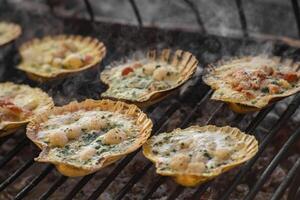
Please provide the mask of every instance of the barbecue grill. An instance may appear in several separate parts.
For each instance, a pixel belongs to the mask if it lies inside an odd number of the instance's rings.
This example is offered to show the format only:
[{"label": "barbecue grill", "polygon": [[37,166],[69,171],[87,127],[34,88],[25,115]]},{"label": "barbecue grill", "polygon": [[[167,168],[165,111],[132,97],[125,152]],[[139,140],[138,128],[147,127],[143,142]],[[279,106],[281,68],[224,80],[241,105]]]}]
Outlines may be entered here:
[{"label": "barbecue grill", "polygon": [[[36,83],[31,81],[21,72],[14,68],[18,62],[17,46],[30,38],[51,34],[63,33],[87,35],[99,38],[105,43],[108,53],[101,66],[105,65],[124,56],[129,56],[132,51],[144,50],[151,48],[178,48],[192,52],[200,60],[200,65],[193,79],[166,99],[144,110],[154,122],[153,134],[157,134],[163,131],[169,131],[177,127],[184,128],[193,124],[203,125],[210,124],[235,126],[250,134],[254,134],[259,141],[259,150],[256,156],[242,166],[222,175],[218,178],[194,188],[186,188],[173,183],[170,178],[157,175],[153,164],[141,155],[141,149],[126,156],[119,161],[96,173],[84,177],[70,178],[60,175],[52,165],[36,163],[33,158],[37,156],[39,151],[25,136],[25,130],[19,130],[14,134],[0,139],[0,199],[146,199],[248,199],[300,199],[300,173],[299,142],[300,131],[299,122],[299,115],[300,95],[298,94],[283,100],[259,112],[243,115],[234,113],[223,103],[209,100],[212,91],[209,87],[202,83],[201,76],[206,65],[222,58],[250,54],[270,54],[290,59],[295,63],[299,58],[299,40],[261,34],[250,34],[247,27],[247,21],[241,0],[232,1],[236,4],[236,12],[239,17],[241,30],[229,36],[220,36],[209,34],[194,1],[188,0],[182,0],[195,16],[200,32],[182,30],[161,29],[148,26],[144,27],[142,13],[134,0],[128,1],[136,18],[138,26],[121,23],[103,21],[97,18],[93,11],[92,3],[99,3],[86,0],[84,2],[88,15],[71,15],[66,12],[55,12],[55,1],[50,1],[42,7],[38,4],[27,1],[22,2],[24,6],[23,10],[14,8],[15,4],[8,1],[0,1],[0,19],[6,19],[20,23],[24,30],[23,36],[17,42],[7,45],[0,49],[1,81],[12,81],[42,88],[50,94],[58,105],[63,105],[75,99],[80,100],[87,98],[99,99],[101,92],[105,91],[105,86],[99,82],[98,74],[104,67],[99,67],[99,72],[89,71],[76,76],[50,83]],[[297,0],[291,0],[291,3],[300,34],[300,14]]]}]

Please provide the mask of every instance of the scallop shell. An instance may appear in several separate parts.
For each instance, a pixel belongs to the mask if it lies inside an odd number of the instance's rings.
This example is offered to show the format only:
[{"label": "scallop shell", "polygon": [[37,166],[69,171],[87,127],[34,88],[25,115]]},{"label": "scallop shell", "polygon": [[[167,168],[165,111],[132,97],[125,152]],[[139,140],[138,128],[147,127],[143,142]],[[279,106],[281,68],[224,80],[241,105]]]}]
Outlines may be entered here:
[{"label": "scallop shell", "polygon": [[168,96],[189,79],[190,79],[195,72],[197,67],[198,61],[194,55],[189,52],[184,51],[180,50],[173,51],[170,49],[164,49],[160,52],[157,50],[151,50],[146,53],[142,53],[142,55],[133,56],[133,58],[125,59],[122,61],[114,63],[109,66],[101,73],[100,77],[101,81],[111,87],[111,83],[109,80],[110,74],[114,72],[113,69],[116,67],[122,67],[123,64],[134,62],[141,60],[158,61],[165,62],[169,64],[174,67],[178,67],[181,66],[180,77],[176,80],[176,84],[169,88],[164,90],[159,90],[150,92],[144,95],[139,97],[140,98],[132,99],[128,98],[120,99],[114,96],[104,93],[103,92],[102,97],[113,99],[121,100],[127,102],[133,103],[141,107],[146,107],[160,101]]},{"label": "scallop shell", "polygon": [[[85,37],[78,35],[59,35],[55,36],[48,36],[41,39],[36,38],[30,41],[23,44],[19,49],[22,59],[22,61],[17,68],[25,72],[29,78],[36,81],[43,82],[65,77],[71,75],[96,67],[98,63],[102,61],[106,54],[106,49],[103,43],[97,39],[89,37]],[[27,63],[29,62],[25,58],[26,52],[34,52],[36,47],[43,44],[43,43],[47,43],[51,42],[56,43],[62,42],[68,40],[74,43],[81,43],[86,47],[90,47],[94,50],[89,51],[89,54],[93,54],[93,62],[92,62],[77,69],[65,69],[61,71],[57,72],[49,73],[41,73],[33,69]]]},{"label": "scallop shell", "polygon": [[9,33],[8,38],[7,36],[4,40],[1,35],[0,33],[0,46],[7,44],[10,42],[14,41],[16,39],[21,35],[22,31],[20,26],[16,24],[9,22],[0,22],[0,32],[4,31]]},{"label": "scallop shell", "polygon": [[[14,90],[17,86],[21,88],[21,92],[25,92],[29,94],[27,95],[33,96],[39,101],[38,106],[33,111],[33,115],[35,115],[46,111],[51,109],[54,105],[52,98],[47,95],[49,94],[47,94],[40,89],[38,88],[31,88],[30,86],[26,85],[15,84],[11,82],[7,82],[3,83],[0,83],[0,96],[5,98],[5,94],[3,97],[2,95],[5,91]],[[4,126],[1,128],[0,133],[0,137],[5,136],[15,131],[22,126],[28,123],[32,116],[31,117],[25,120],[16,122],[6,122]]]},{"label": "scallop shell", "polygon": [[241,154],[241,156],[233,162],[215,168],[207,173],[199,173],[193,172],[193,173],[185,171],[186,172],[177,172],[174,170],[166,169],[162,169],[158,168],[158,163],[162,162],[159,156],[153,154],[152,152],[154,139],[153,138],[158,136],[151,137],[143,146],[143,154],[156,165],[156,172],[161,175],[165,176],[169,176],[173,177],[176,182],[181,185],[191,187],[206,182],[235,167],[245,162],[253,157],[257,153],[258,149],[258,143],[254,136],[248,135],[242,132],[238,129],[227,126],[223,127],[217,127],[213,125],[208,125],[203,127],[197,126],[192,126],[186,129],[176,129],[171,132],[173,136],[174,135],[181,132],[183,130],[193,130],[199,132],[200,135],[202,131],[203,132],[219,132],[222,134],[226,134],[234,138],[238,141],[243,141],[246,145],[245,150],[241,151],[245,153],[245,155]]},{"label": "scallop shell", "polygon": [[[50,112],[39,115],[35,119],[31,121],[27,127],[27,137],[35,143],[42,151],[39,156],[35,160],[39,162],[45,162],[54,164],[58,170],[64,175],[73,177],[74,176],[81,176],[93,173],[116,161],[121,158],[125,155],[130,153],[136,150],[144,144],[151,133],[152,127],[152,122],[137,106],[124,103],[124,102],[108,100],[93,100],[89,99],[79,103],[77,102],[72,102],[66,106],[60,107],[56,107]],[[99,108],[104,111],[109,111],[122,114],[130,117],[136,120],[136,124],[138,124],[141,128],[139,134],[136,138],[136,141],[129,147],[122,152],[111,154],[101,157],[102,158],[98,165],[93,167],[85,166],[80,167],[69,164],[52,159],[47,156],[47,154],[51,148],[45,143],[37,139],[37,134],[39,130],[39,125],[47,120],[49,115],[57,115],[62,114],[66,112],[72,112],[83,109],[86,110],[92,110],[95,108]]]},{"label": "scallop shell", "polygon": [[294,62],[290,59],[283,59],[279,57],[269,57],[258,56],[254,57],[249,57],[235,58],[228,61],[220,61],[216,67],[210,67],[207,71],[206,75],[203,76],[203,81],[207,84],[212,87],[215,91],[212,96],[212,99],[227,102],[232,110],[240,113],[244,113],[253,111],[257,111],[267,106],[271,103],[279,100],[283,98],[294,94],[300,91],[300,80],[298,80],[296,86],[291,89],[287,89],[284,93],[280,94],[271,94],[261,98],[255,98],[256,102],[254,103],[251,101],[244,99],[243,95],[238,92],[234,91],[224,82],[217,78],[217,74],[218,75],[232,69],[232,68],[239,67],[242,65],[246,65],[252,62],[252,63],[262,65],[280,66],[293,71],[300,73],[300,62]]}]

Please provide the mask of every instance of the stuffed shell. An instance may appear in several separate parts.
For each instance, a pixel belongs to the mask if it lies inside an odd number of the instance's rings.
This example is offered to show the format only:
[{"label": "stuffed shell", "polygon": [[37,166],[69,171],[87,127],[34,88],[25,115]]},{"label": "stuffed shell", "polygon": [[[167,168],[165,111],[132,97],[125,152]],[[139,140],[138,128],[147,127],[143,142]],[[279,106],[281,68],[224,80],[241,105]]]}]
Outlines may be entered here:
[{"label": "stuffed shell", "polygon": [[209,85],[215,90],[212,96],[212,99],[227,102],[234,111],[241,113],[245,113],[251,111],[256,111],[266,107],[269,103],[296,93],[300,91],[300,70],[299,63],[294,63],[290,60],[281,60],[277,57],[269,57],[271,58],[256,56],[258,57],[246,57],[221,63],[220,66],[211,69],[203,78],[204,82]]},{"label": "stuffed shell", "polygon": [[243,133],[239,129],[226,126],[227,127],[218,127],[210,125],[204,127],[192,126],[186,129],[175,129],[174,131],[167,133],[162,133],[156,136],[151,137],[143,146],[143,152],[146,157],[155,163],[157,173],[161,175],[173,177],[176,182],[184,186],[194,186],[207,181],[236,166],[248,160],[255,155],[258,150],[258,144],[254,137]]},{"label": "stuffed shell", "polygon": [[16,24],[7,22],[0,22],[0,46],[4,45],[14,40],[20,36],[22,31],[20,26]]},{"label": "stuffed shell", "polygon": [[12,132],[23,125],[24,125],[35,115],[41,112],[45,112],[47,110],[51,109],[54,105],[51,97],[50,97],[45,93],[41,90],[37,88],[32,88],[26,85],[22,85],[16,84],[9,82],[4,83],[0,83],[0,137],[8,134]]},{"label": "stuffed shell", "polygon": [[101,73],[100,78],[109,87],[106,92],[102,93],[102,97],[104,97],[123,100],[131,102],[143,107],[154,103],[166,97],[172,91],[188,80],[194,73],[197,67],[198,61],[191,53],[178,50],[173,52],[169,49],[165,49],[160,52],[154,51],[149,51],[147,55],[141,55],[109,66]]},{"label": "stuffed shell", "polygon": [[18,68],[26,72],[30,79],[40,81],[45,81],[69,75],[86,70],[95,66],[102,60],[106,53],[106,49],[103,43],[90,37],[86,37],[71,35],[59,35],[57,36],[46,37],[41,39],[35,39],[24,44],[19,49],[22,59],[22,61]]},{"label": "stuffed shell", "polygon": [[68,176],[83,176],[95,172],[119,159],[123,156],[138,149],[147,139],[150,135],[152,127],[152,122],[137,106],[109,100],[87,100],[80,103],[74,102],[62,107],[56,107],[49,113],[45,113],[32,120],[27,127],[27,137],[43,150],[35,160],[39,162],[44,162],[53,163],[62,174]]}]

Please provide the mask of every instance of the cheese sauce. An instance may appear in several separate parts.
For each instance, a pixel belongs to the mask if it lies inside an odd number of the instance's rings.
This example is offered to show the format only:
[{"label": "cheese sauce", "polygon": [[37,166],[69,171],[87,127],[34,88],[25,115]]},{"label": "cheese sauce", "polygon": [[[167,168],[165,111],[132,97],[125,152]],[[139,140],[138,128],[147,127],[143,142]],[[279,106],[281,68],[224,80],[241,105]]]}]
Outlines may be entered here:
[{"label": "cheese sauce", "polygon": [[109,89],[101,96],[106,96],[123,99],[132,100],[136,100],[144,97],[155,91],[157,91],[169,89],[175,85],[179,79],[180,75],[179,70],[169,64],[161,62],[150,62],[146,60],[142,60],[140,61],[131,63],[117,67],[105,70],[103,73],[106,78],[106,82],[109,82]]},{"label": "cheese sauce", "polygon": [[229,163],[245,155],[245,144],[228,135],[217,132],[198,132],[194,130],[183,130],[180,132],[175,134],[171,133],[164,133],[152,138],[151,144],[152,152],[158,159],[157,161],[158,165],[158,170],[169,170],[179,172],[204,173],[208,173],[215,168]]},{"label": "cheese sauce", "polygon": [[132,119],[121,114],[106,111],[94,110],[90,111],[80,110],[72,113],[65,113],[61,115],[50,116],[48,120],[41,124],[40,130],[37,134],[38,139],[43,141],[51,147],[48,154],[49,159],[71,164],[76,166],[80,166],[84,165],[88,167],[97,165],[104,156],[125,151],[128,147],[135,142],[135,138],[139,130],[139,128]]}]

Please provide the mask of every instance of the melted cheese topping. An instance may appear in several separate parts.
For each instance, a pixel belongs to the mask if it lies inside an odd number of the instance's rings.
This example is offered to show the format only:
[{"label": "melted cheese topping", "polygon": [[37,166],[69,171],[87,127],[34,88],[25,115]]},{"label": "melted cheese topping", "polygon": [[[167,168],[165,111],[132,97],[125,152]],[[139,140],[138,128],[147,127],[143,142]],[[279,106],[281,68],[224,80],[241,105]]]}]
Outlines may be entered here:
[{"label": "melted cheese topping", "polygon": [[121,114],[106,111],[94,110],[90,111],[80,110],[79,111],[66,113],[59,115],[50,116],[48,120],[40,125],[40,129],[37,134],[37,139],[47,144],[51,148],[46,156],[51,160],[67,163],[79,167],[83,165],[86,167],[93,167],[100,163],[103,157],[126,151],[135,141],[136,136],[139,132],[139,128],[132,119]]},{"label": "melted cheese topping", "polygon": [[157,170],[162,173],[184,173],[197,175],[202,174],[209,173],[215,169],[221,167],[244,157],[246,153],[246,145],[242,142],[231,136],[218,132],[201,132],[194,130],[190,130],[186,129],[176,133],[173,132],[169,133],[163,133],[150,139],[150,144],[151,152],[155,157],[157,165]]},{"label": "melted cheese topping", "polygon": [[41,41],[37,43],[33,43],[29,48],[25,49],[21,52],[23,58],[23,62],[20,68],[25,68],[33,72],[43,75],[55,74],[72,70],[81,68],[86,66],[92,63],[97,52],[94,50],[94,46],[90,45],[82,41],[69,38],[63,39],[57,39],[53,38],[53,39]]},{"label": "melted cheese topping", "polygon": [[250,106],[262,107],[269,103],[270,98],[289,95],[296,92],[300,89],[300,73],[295,71],[289,66],[273,61],[274,60],[258,57],[254,57],[252,58],[237,60],[217,68],[204,77],[204,81],[209,85],[216,89],[212,97],[214,99],[237,103],[238,103]]},{"label": "melted cheese topping", "polygon": [[146,99],[148,95],[154,92],[159,91],[166,90],[171,88],[176,85],[179,80],[180,76],[180,69],[176,68],[169,64],[164,62],[149,62],[149,60],[142,60],[137,62],[133,62],[113,68],[105,70],[101,75],[102,80],[103,80],[109,84],[109,89],[101,96],[107,97],[111,97],[120,99],[133,100],[138,100]]},{"label": "melted cheese topping", "polygon": [[9,42],[13,40],[18,37],[21,33],[21,29],[18,25],[11,23],[4,22],[0,22],[0,46]]}]

